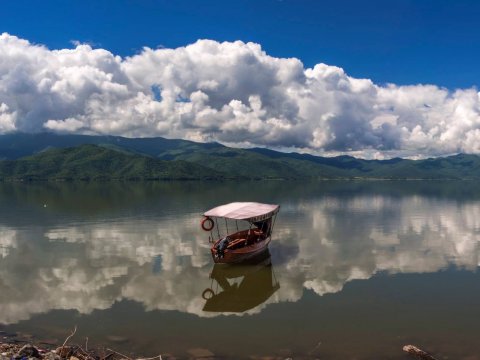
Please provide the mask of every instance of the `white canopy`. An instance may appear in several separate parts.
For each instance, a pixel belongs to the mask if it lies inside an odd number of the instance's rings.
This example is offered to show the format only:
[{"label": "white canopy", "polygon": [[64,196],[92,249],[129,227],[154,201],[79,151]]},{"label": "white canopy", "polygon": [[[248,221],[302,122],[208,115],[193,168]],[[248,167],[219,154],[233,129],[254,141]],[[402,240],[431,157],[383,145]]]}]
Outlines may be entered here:
[{"label": "white canopy", "polygon": [[270,218],[276,214],[279,210],[280,206],[253,202],[235,202],[223,205],[214,208],[204,213],[204,216],[215,217],[221,217],[231,219],[251,221],[253,222],[260,221]]}]

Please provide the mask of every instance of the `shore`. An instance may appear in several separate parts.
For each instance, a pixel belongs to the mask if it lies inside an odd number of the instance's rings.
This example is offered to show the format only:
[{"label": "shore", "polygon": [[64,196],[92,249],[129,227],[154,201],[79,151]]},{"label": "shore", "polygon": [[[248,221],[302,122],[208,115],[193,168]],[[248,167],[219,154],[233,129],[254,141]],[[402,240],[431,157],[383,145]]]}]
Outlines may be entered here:
[{"label": "shore", "polygon": [[[166,354],[148,358],[133,358],[108,348],[94,349],[88,349],[87,344],[84,349],[78,345],[67,345],[65,340],[65,343],[58,347],[50,345],[45,346],[39,345],[28,344],[17,342],[0,342],[0,360],[165,360],[172,360],[176,359],[174,356]],[[412,345],[407,345],[402,348],[404,352],[420,360],[438,360],[430,354]],[[220,359],[206,349],[197,349],[197,354],[188,358],[194,360],[211,360]],[[294,360],[290,357],[285,358],[273,357],[262,357],[254,360]]]},{"label": "shore", "polygon": [[[56,347],[26,343],[14,343],[4,342],[0,344],[0,360],[9,360],[14,359],[19,360],[34,359],[57,360],[98,360],[107,359],[111,360],[130,359],[129,357],[109,349],[100,350],[84,349],[80,346],[76,345],[64,345]],[[157,359],[162,359],[162,357],[158,355]]]},{"label": "shore", "polygon": [[88,338],[85,339],[85,343],[81,345],[73,343],[69,340],[76,334],[76,327],[66,338],[61,344],[51,341],[42,341],[36,342],[31,339],[0,331],[0,360],[132,360],[136,359],[149,360],[172,360],[176,358],[167,354],[148,358],[138,358],[132,354],[127,355],[106,347],[89,347]]},{"label": "shore", "polygon": [[[42,342],[30,342],[10,336],[5,336],[0,331],[0,360],[177,360],[178,358],[171,354],[163,354],[152,357],[143,357],[136,354],[130,354],[128,355],[107,347],[101,347],[89,348],[88,339],[84,345],[73,344],[69,343],[67,338],[64,344],[57,344]],[[188,356],[180,359],[197,360],[219,360],[228,359],[223,356],[217,356],[207,349],[199,348],[187,350]],[[288,356],[255,356],[248,359],[251,360],[293,360],[293,358]],[[306,358],[302,357],[298,360],[314,360],[310,357]]]}]

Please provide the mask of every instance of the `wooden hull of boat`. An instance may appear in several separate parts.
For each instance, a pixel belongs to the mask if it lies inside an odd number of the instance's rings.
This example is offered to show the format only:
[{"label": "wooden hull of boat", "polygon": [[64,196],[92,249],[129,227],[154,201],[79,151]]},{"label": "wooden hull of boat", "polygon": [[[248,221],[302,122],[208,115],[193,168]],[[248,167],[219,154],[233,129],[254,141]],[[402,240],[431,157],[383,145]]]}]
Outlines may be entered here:
[{"label": "wooden hull of boat", "polygon": [[215,263],[230,264],[238,263],[246,261],[260,254],[268,249],[268,245],[271,241],[271,237],[240,248],[236,249],[225,249],[223,257],[216,257],[217,252],[215,248],[215,244],[211,247],[211,251],[212,257]]}]

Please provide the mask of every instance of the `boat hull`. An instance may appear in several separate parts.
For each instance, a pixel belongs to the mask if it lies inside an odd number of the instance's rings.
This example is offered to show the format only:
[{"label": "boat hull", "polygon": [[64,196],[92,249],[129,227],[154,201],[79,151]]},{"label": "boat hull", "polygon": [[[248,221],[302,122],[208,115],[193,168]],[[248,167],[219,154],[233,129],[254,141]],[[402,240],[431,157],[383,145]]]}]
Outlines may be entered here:
[{"label": "boat hull", "polygon": [[268,250],[268,246],[271,240],[271,237],[240,248],[236,249],[225,249],[223,256],[218,256],[216,248],[217,241],[211,248],[211,254],[214,262],[222,264],[229,264],[240,263],[248,260],[258,255],[267,250]]}]

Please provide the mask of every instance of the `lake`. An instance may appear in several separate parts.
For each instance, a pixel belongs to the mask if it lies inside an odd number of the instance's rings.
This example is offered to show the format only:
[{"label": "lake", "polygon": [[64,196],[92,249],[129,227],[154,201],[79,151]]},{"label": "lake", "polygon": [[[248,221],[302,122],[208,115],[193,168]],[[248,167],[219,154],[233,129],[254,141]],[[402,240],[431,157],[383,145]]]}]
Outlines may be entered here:
[{"label": "lake", "polygon": [[[171,354],[179,359],[214,353],[218,358],[279,357],[337,359],[404,359],[402,345],[413,344],[435,354],[438,358],[479,359],[480,275],[478,271],[480,230],[480,190],[475,182],[369,181],[309,182],[260,181],[256,182],[44,183],[0,183],[0,331],[41,341],[62,343],[76,324],[78,329],[73,342],[84,344],[87,336],[90,346],[101,345],[123,352],[147,356]],[[214,267],[209,251],[208,234],[200,229],[201,213],[215,206],[232,201],[255,201],[281,204],[269,252],[254,264],[238,267]]]}]

